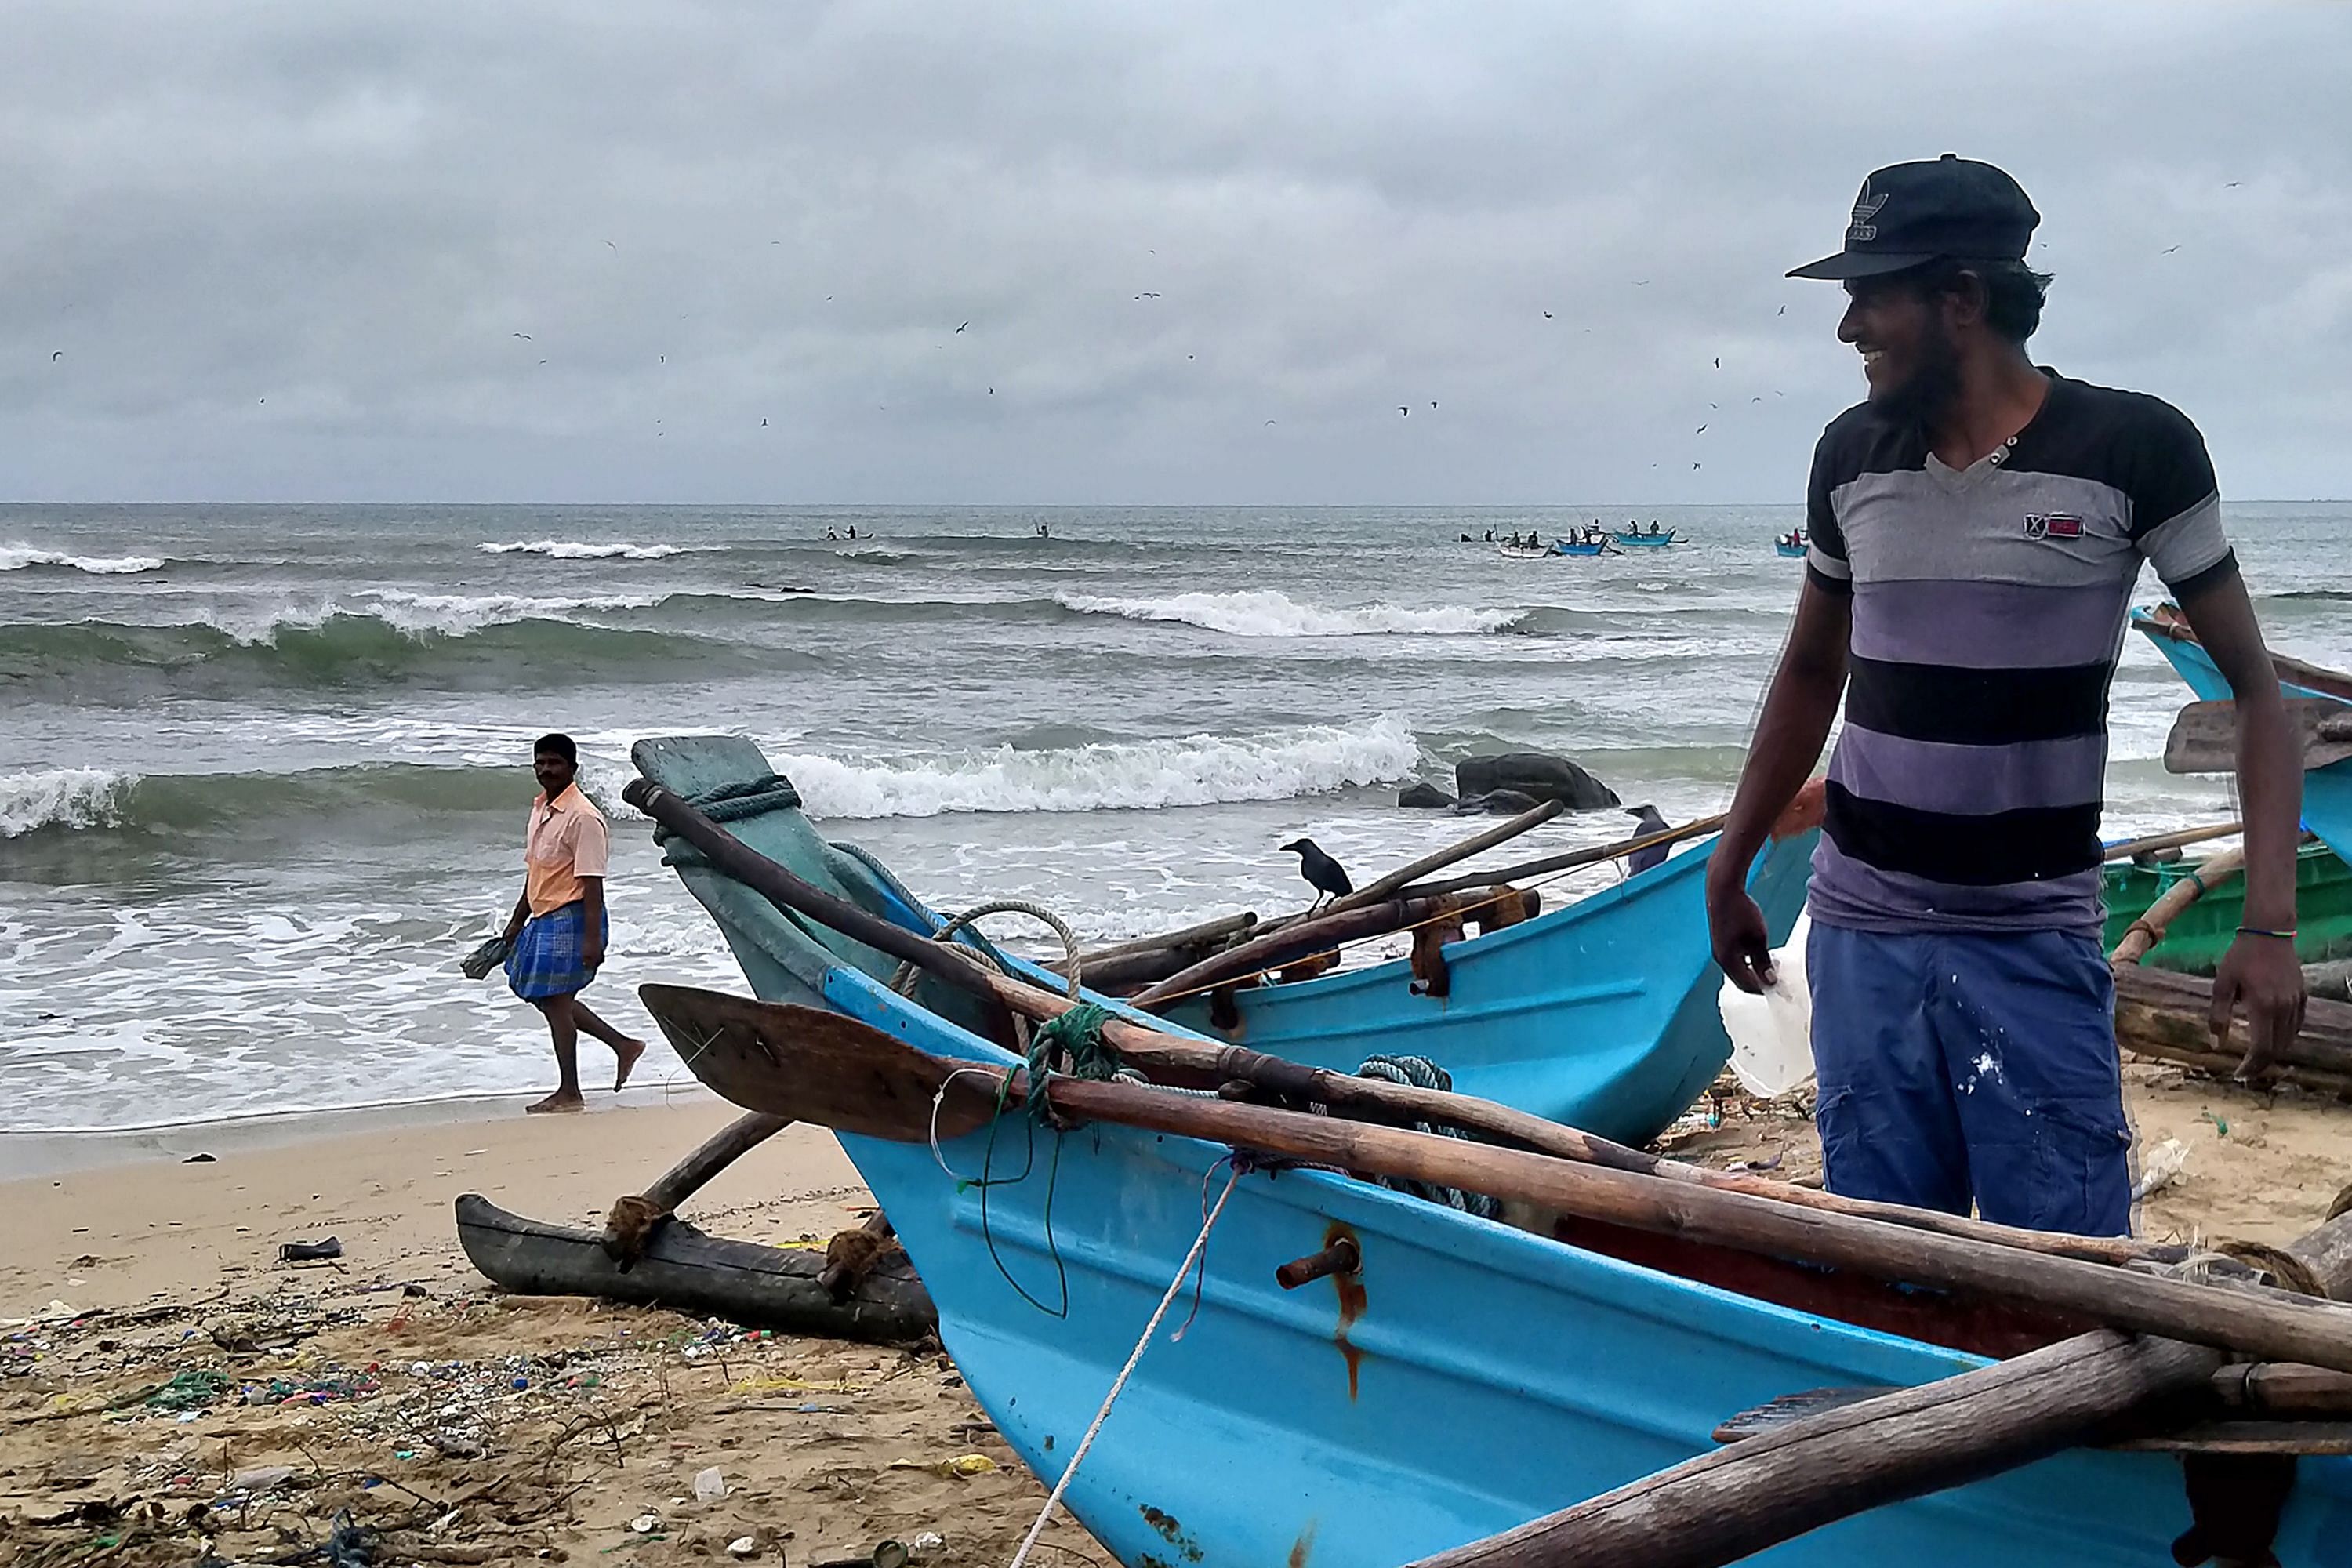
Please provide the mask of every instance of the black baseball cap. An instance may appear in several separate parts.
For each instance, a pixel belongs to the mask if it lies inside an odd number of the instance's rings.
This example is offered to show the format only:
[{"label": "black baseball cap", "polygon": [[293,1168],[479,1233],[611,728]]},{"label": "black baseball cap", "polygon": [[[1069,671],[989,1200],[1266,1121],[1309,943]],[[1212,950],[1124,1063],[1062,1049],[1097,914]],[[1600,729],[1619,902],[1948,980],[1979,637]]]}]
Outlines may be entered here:
[{"label": "black baseball cap", "polygon": [[1890,273],[1945,258],[1967,260],[2022,260],[2040,216],[2020,185],[1999,167],[1947,153],[1937,160],[1905,163],[1878,169],[1866,178],[1855,203],[1843,250],[1787,273],[1791,278],[1840,280]]}]

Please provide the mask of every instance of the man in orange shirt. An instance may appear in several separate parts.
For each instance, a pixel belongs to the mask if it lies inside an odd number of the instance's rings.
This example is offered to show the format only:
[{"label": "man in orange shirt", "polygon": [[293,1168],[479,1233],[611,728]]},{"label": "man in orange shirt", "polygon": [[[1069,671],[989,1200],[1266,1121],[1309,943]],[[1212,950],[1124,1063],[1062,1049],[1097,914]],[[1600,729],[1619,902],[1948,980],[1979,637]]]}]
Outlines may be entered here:
[{"label": "man in orange shirt", "polygon": [[592,981],[604,956],[608,932],[604,889],[609,848],[608,830],[603,816],[576,785],[577,747],[565,733],[549,733],[534,743],[534,773],[542,791],[532,804],[526,832],[526,884],[504,934],[512,946],[505,970],[513,993],[540,1009],[549,1024],[561,1081],[553,1093],[526,1109],[533,1113],[576,1112],[585,1109],[577,1068],[577,1036],[583,1030],[612,1047],[618,1058],[614,1090],[622,1089],[646,1046],[606,1025],[576,996]]}]

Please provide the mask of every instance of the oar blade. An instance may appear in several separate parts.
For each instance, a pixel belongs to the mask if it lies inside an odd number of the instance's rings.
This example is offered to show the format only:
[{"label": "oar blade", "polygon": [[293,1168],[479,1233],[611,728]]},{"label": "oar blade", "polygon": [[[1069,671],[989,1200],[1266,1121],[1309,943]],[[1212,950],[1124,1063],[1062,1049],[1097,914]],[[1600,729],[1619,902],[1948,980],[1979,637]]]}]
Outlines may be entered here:
[{"label": "oar blade", "polygon": [[648,983],[640,988],[641,1000],[691,1072],[716,1093],[749,1110],[824,1125],[838,1131],[898,1142],[924,1142],[933,1133],[934,1099],[944,1087],[950,1090],[937,1110],[937,1135],[954,1138],[982,1125],[992,1112],[995,1076],[968,1075],[949,1082],[960,1065],[925,1053],[869,1025],[824,1009],[761,1001],[694,987]]}]

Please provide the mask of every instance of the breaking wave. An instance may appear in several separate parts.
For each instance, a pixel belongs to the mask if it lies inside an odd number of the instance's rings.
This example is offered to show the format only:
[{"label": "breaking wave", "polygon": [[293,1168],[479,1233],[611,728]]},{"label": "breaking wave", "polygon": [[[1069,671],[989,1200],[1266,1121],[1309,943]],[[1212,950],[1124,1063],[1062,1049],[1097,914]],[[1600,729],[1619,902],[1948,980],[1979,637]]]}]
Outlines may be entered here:
[{"label": "breaking wave", "polygon": [[1389,635],[1460,636],[1491,633],[1511,628],[1523,614],[1513,608],[1448,606],[1418,609],[1381,604],[1334,609],[1303,605],[1275,590],[1247,590],[1221,593],[1189,593],[1156,597],[1108,597],[1070,593],[1055,594],[1055,601],[1068,610],[1145,621],[1179,622],[1235,636],[1276,637]]},{"label": "breaking wave", "polygon": [[563,560],[590,560],[611,559],[647,560],[667,558],[699,548],[664,543],[600,542],[548,539],[527,542],[483,542],[476,547],[480,552],[492,554],[527,553]]},{"label": "breaking wave", "polygon": [[163,557],[131,556],[108,558],[79,556],[19,542],[0,544],[0,573],[39,567],[68,569],[94,574],[134,574],[163,570],[166,563]]},{"label": "breaking wave", "polygon": [[1101,742],[1053,750],[1022,750],[1003,746],[895,761],[845,761],[819,755],[776,755],[775,764],[800,787],[811,816],[866,819],[963,812],[1076,812],[1108,809],[1143,809],[1292,798],[1402,779],[1422,763],[1422,747],[1401,716],[1386,715],[1357,727],[1316,726],[1254,737],[1202,735],[1158,740]]}]

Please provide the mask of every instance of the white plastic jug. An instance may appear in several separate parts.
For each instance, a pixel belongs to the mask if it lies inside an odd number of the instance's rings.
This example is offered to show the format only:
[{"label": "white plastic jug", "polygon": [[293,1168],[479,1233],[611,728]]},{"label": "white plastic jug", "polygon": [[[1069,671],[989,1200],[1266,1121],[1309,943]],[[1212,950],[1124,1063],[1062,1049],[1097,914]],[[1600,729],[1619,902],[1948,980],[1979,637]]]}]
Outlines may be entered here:
[{"label": "white plastic jug", "polygon": [[1768,1098],[1789,1092],[1809,1080],[1815,1071],[1810,1039],[1811,998],[1803,961],[1810,916],[1801,913],[1784,947],[1771,953],[1777,983],[1760,996],[1742,991],[1726,980],[1718,995],[1718,1009],[1732,1044],[1730,1065],[1742,1085],[1752,1094]]}]

